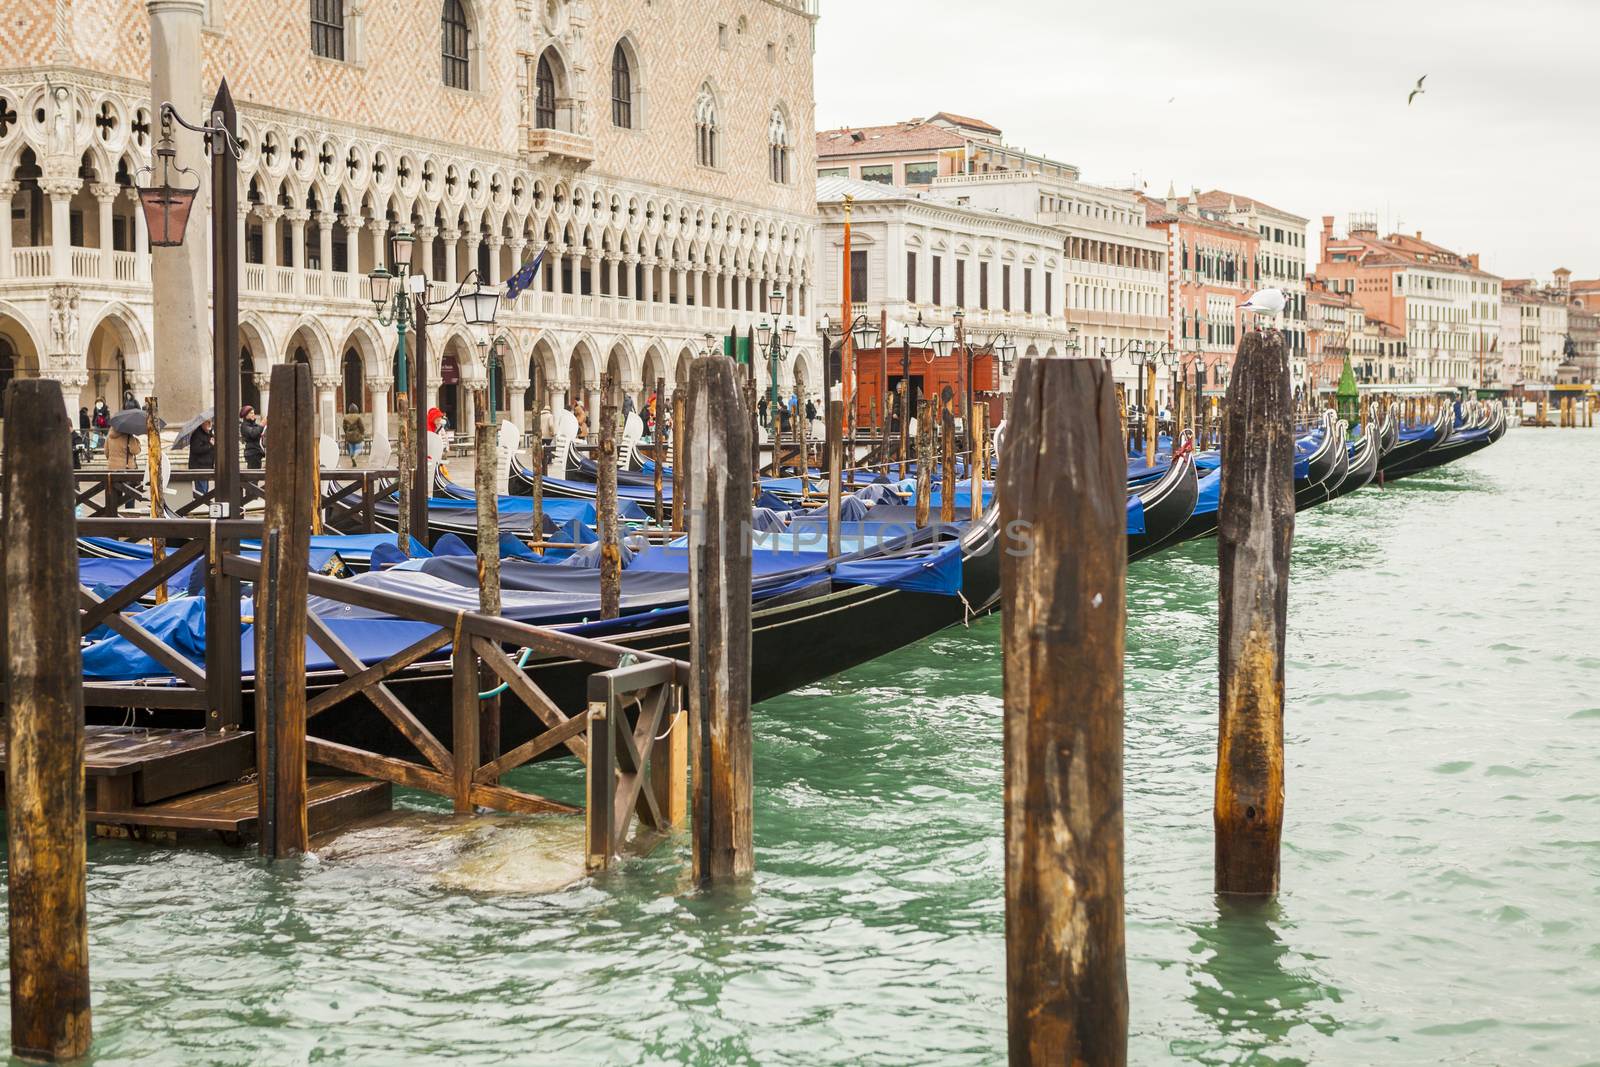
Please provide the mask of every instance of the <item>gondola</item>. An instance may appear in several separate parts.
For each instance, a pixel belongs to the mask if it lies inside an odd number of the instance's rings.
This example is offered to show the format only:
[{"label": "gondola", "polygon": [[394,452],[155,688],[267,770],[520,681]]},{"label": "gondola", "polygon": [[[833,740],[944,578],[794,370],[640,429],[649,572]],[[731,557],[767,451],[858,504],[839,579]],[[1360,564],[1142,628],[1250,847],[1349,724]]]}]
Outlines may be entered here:
[{"label": "gondola", "polygon": [[1128,534],[1127,555],[1129,563],[1145,558],[1167,544],[1194,512],[1199,493],[1199,486],[1192,447],[1183,446],[1175,460],[1170,463],[1166,474],[1157,481],[1130,491],[1139,499],[1143,515],[1143,532]]},{"label": "gondola", "polygon": [[1504,411],[1497,407],[1491,414],[1487,424],[1470,428],[1454,429],[1439,443],[1406,461],[1385,471],[1385,479],[1391,481],[1453,462],[1489,446],[1499,439],[1505,431]]},{"label": "gondola", "polygon": [[1370,419],[1364,423],[1361,437],[1350,448],[1346,472],[1338,484],[1328,495],[1326,499],[1332,501],[1366,486],[1375,477],[1380,459],[1381,445],[1381,433]]},{"label": "gondola", "polygon": [[[753,701],[770,699],[881,656],[951,626],[993,610],[998,602],[1000,545],[997,508],[991,507],[978,523],[935,527],[907,536],[927,550],[943,544],[959,551],[960,595],[839,582],[822,569],[798,589],[757,603],[752,618],[751,683]],[[687,608],[679,604],[570,629],[629,649],[689,659]],[[313,732],[319,737],[402,759],[416,755],[365,697],[353,697],[319,715]],[[451,670],[447,658],[410,667],[387,683],[428,728],[448,744],[451,730]],[[590,666],[560,657],[531,659],[526,668],[530,676],[559,707],[574,708],[583,706]],[[510,691],[503,695],[501,751],[508,751],[543,732],[544,726]],[[311,670],[306,679],[311,695],[335,686],[344,676],[334,671]],[[245,729],[253,728],[253,676],[242,679]],[[127,714],[120,708],[92,708],[90,721],[120,721]],[[155,712],[151,725],[163,725],[168,713]]]},{"label": "gondola", "polygon": [[1446,436],[1452,415],[1449,406],[1442,406],[1438,415],[1431,424],[1410,430],[1398,429],[1396,443],[1381,457],[1379,478],[1380,484],[1388,481],[1395,470],[1409,465],[1412,460],[1426,452]]},{"label": "gondola", "polygon": [[[1347,461],[1344,438],[1338,418],[1331,411],[1323,413],[1322,424],[1316,436],[1303,439],[1296,444],[1296,477],[1294,490],[1296,511],[1323,501],[1326,497],[1326,485],[1334,478],[1336,470],[1342,478],[1343,463]],[[1303,459],[1305,465],[1303,474],[1299,464]]]}]

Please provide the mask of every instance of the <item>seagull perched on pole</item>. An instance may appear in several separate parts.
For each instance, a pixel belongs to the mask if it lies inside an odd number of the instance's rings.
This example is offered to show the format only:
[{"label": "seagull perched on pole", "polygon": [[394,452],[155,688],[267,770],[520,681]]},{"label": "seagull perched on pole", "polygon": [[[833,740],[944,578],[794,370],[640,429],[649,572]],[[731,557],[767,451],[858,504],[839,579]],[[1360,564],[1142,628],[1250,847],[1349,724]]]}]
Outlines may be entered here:
[{"label": "seagull perched on pole", "polygon": [[1276,288],[1269,288],[1258,291],[1250,296],[1240,307],[1241,311],[1253,313],[1258,319],[1270,315],[1275,325],[1281,316],[1287,303],[1287,297],[1283,290]]},{"label": "seagull perched on pole", "polygon": [[1407,103],[1409,107],[1416,96],[1424,93],[1423,84],[1427,76],[1426,74],[1417,80],[1415,87],[1408,96]]}]

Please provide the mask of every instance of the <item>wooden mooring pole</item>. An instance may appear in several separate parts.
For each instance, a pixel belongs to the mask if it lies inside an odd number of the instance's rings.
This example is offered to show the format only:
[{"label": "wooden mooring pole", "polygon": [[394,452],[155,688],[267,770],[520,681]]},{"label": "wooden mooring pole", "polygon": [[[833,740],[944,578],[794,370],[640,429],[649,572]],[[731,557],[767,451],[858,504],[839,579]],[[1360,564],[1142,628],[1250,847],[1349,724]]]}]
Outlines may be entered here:
[{"label": "wooden mooring pole", "polygon": [[[164,495],[162,473],[163,444],[160,431],[161,423],[158,414],[158,398],[148,395],[145,399],[146,427],[147,469],[150,487],[149,500],[149,514],[152,519],[163,518]],[[161,538],[151,538],[152,565],[160,565],[165,558],[165,541]],[[154,600],[157,605],[167,603],[167,581],[161,581],[154,591]]]},{"label": "wooden mooring pole", "polygon": [[309,847],[306,802],[307,785],[305,655],[309,544],[313,498],[306,485],[313,474],[315,412],[309,367],[291,362],[271,368],[273,444],[266,458],[266,493],[260,578],[256,587],[255,650],[258,706],[256,736],[260,853],[275,859],[306,851]]},{"label": "wooden mooring pole", "polygon": [[919,402],[917,426],[917,448],[914,521],[917,528],[925,528],[929,522],[933,465],[933,454],[931,418],[932,408],[928,400],[924,399]]},{"label": "wooden mooring pole", "polygon": [[827,438],[828,456],[827,509],[827,550],[830,560],[841,554],[842,469],[844,458],[843,426],[845,418],[844,401],[830,400],[828,406],[829,433]]},{"label": "wooden mooring pole", "polygon": [[1011,1064],[1126,1064],[1128,1011],[1124,933],[1123,858],[1123,690],[1126,467],[1109,364],[1086,360],[1022,359],[1000,469],[1001,524],[1014,533],[1001,558],[1003,600],[1007,986]]},{"label": "wooden mooring pole", "polygon": [[955,516],[955,507],[957,468],[955,422],[953,398],[947,386],[939,407],[940,419],[942,461],[941,480],[941,502],[940,523],[953,523]]},{"label": "wooden mooring pole", "polygon": [[56,1063],[86,1055],[92,1039],[86,905],[86,841],[84,827],[84,741],[73,470],[61,385],[50,379],[12,381],[4,399],[5,508],[0,533],[4,553],[5,617],[7,867],[11,998],[11,1048],[17,1057]]},{"label": "wooden mooring pole", "polygon": [[[480,422],[475,428],[475,489],[477,529],[476,554],[480,613],[498,617],[502,606],[499,537],[497,477],[500,426],[492,422]],[[491,763],[501,755],[501,699],[498,695],[479,700],[479,763]],[[479,670],[480,691],[493,690],[498,682],[491,667],[481,663]],[[479,411],[486,410],[480,402]]]},{"label": "wooden mooring pole", "polygon": [[672,532],[681,534],[686,528],[686,516],[688,504],[688,475],[684,453],[684,443],[687,438],[685,390],[680,383],[674,386],[672,401],[672,416],[671,437],[674,474],[672,516]]},{"label": "wooden mooring pole", "polygon": [[1294,447],[1288,362],[1280,333],[1253,331],[1244,336],[1228,388],[1225,407],[1218,529],[1219,587],[1219,738],[1215,790],[1215,890],[1220,894],[1270,895],[1277,892],[1284,799],[1284,661],[1289,567],[1295,513],[1293,490]]},{"label": "wooden mooring pole", "polygon": [[619,409],[615,397],[617,382],[611,372],[602,375],[599,436],[596,456],[597,478],[596,500],[598,533],[600,542],[600,611],[602,619],[614,619],[620,614],[621,559],[617,515],[617,462],[616,435]]},{"label": "wooden mooring pole", "polygon": [[747,535],[751,514],[750,484],[758,457],[750,420],[741,400],[735,365],[724,356],[694,360],[690,373],[692,412],[687,458],[692,496],[689,527],[690,717],[693,734],[693,876],[698,885],[707,886],[741,879],[753,874],[753,748],[750,709],[751,624],[751,545]]}]

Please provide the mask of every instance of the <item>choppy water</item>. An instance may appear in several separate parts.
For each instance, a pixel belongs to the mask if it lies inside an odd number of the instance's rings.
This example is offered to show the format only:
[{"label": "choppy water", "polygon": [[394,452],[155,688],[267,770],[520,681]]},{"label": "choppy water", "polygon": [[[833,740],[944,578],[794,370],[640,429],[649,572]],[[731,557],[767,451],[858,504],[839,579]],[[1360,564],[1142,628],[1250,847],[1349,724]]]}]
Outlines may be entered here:
[{"label": "choppy water", "polygon": [[[1214,547],[1198,544],[1132,567],[1129,583],[1127,803],[1128,950],[1134,1063],[1600,1063],[1600,602],[1593,565],[1600,506],[1586,473],[1600,454],[1600,433],[1522,430],[1457,467],[1301,515],[1296,538],[1289,633],[1288,800],[1282,896],[1267,912],[1221,910],[1212,895],[1210,810],[1215,738]],[[757,883],[748,895],[701,897],[684,890],[677,856],[660,853],[601,881],[542,896],[463,893],[392,867],[310,860],[272,870],[245,854],[98,843],[91,847],[90,890],[97,1063],[332,1063],[1003,1063],[1004,1026],[999,633],[994,621],[953,632],[757,710]]]}]

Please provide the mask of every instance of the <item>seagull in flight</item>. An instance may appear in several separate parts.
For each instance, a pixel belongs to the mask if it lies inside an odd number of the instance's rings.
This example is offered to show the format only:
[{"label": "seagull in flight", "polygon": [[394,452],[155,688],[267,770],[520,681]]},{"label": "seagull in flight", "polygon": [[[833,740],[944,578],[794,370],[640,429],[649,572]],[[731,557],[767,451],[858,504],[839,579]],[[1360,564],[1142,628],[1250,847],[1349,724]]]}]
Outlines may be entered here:
[{"label": "seagull in flight", "polygon": [[1275,323],[1281,316],[1287,303],[1287,297],[1283,290],[1278,288],[1262,289],[1253,294],[1240,306],[1240,311],[1253,313],[1258,319],[1270,316]]},{"label": "seagull in flight", "polygon": [[1423,84],[1427,76],[1426,74],[1417,80],[1415,87],[1408,96],[1407,103],[1409,107],[1416,96],[1425,93]]}]

